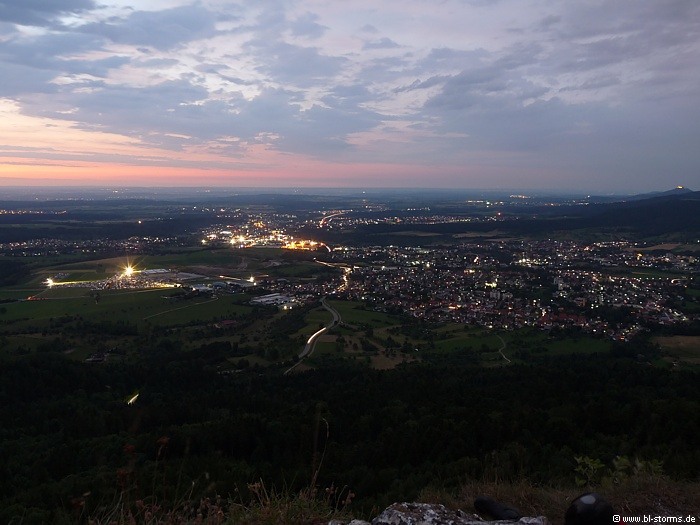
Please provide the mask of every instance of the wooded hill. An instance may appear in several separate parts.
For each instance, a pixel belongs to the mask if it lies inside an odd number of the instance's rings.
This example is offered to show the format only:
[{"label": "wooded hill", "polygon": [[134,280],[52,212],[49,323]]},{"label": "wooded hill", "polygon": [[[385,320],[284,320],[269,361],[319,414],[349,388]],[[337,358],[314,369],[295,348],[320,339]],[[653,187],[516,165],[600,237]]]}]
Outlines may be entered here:
[{"label": "wooded hill", "polygon": [[[310,484],[316,469],[318,488],[348,485],[356,495],[357,511],[397,500],[410,500],[427,486],[454,487],[470,479],[528,480],[535,484],[574,485],[576,457],[588,457],[609,465],[617,457],[638,458],[650,465],[659,461],[665,474],[677,479],[697,480],[700,469],[700,382],[697,372],[660,370],[630,359],[605,355],[541,357],[528,364],[497,368],[476,367],[450,359],[406,365],[390,371],[377,371],[338,359],[315,371],[285,376],[276,371],[248,370],[223,376],[194,353],[169,355],[144,348],[144,358],[136,362],[95,365],[73,362],[54,352],[3,359],[0,368],[0,449],[0,521],[21,517],[27,522],[53,522],[72,513],[71,502],[84,501],[83,511],[111,505],[121,496],[126,505],[145,498],[165,505],[189,496],[247,494],[246,484],[259,480],[291,492]],[[138,392],[135,403],[127,403]]]}]

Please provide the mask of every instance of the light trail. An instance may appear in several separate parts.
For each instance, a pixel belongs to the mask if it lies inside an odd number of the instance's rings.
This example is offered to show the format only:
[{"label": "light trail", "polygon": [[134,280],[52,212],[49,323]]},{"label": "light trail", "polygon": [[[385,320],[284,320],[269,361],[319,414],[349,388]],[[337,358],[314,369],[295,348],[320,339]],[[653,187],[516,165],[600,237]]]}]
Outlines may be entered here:
[{"label": "light trail", "polygon": [[299,355],[299,359],[297,362],[284,372],[284,376],[288,374],[302,362],[307,357],[312,353],[315,347],[315,341],[318,336],[337,325],[341,322],[341,318],[339,312],[329,305],[327,303],[325,297],[321,299],[321,305],[332,314],[333,318],[330,323],[310,336],[303,350]]},{"label": "light trail", "polygon": [[309,345],[313,343],[314,339],[327,330],[327,328],[325,327],[318,330],[318,331],[311,335],[307,341],[307,345]]},{"label": "light trail", "polygon": [[345,214],[347,212],[339,212],[330,215],[324,216],[319,222],[319,227],[323,227],[325,222],[326,222],[335,217],[341,216]]}]

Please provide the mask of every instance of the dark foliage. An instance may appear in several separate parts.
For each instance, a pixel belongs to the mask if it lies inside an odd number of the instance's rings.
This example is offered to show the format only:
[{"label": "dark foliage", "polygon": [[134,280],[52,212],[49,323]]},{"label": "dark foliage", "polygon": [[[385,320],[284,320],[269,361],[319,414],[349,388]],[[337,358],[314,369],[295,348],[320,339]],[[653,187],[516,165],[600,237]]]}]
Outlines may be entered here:
[{"label": "dark foliage", "polygon": [[16,284],[29,275],[29,267],[21,261],[0,257],[0,286],[7,286]]},{"label": "dark foliage", "polygon": [[[351,485],[362,507],[413,497],[428,484],[456,485],[468,478],[528,479],[541,483],[568,482],[573,478],[573,455],[588,455],[609,463],[617,455],[662,460],[666,473],[677,478],[694,478],[700,470],[700,386],[696,373],[664,371],[610,356],[542,358],[535,364],[488,370],[457,361],[416,364],[389,371],[375,371],[341,361],[321,370],[290,376],[259,374],[254,368],[223,376],[210,364],[230,349],[208,344],[193,352],[181,352],[176,341],[163,340],[141,363],[98,366],[74,363],[55,353],[40,353],[2,362],[0,372],[1,446],[3,453],[0,463],[0,520],[27,513],[67,508],[70,498],[90,491],[92,504],[105,503],[127,485],[134,497],[149,497],[157,478],[159,499],[182,497],[181,483],[209,477],[212,490],[225,495],[261,477],[269,482],[294,488],[310,483],[314,459],[326,448],[319,484]],[[322,419],[328,422],[330,433],[315,430]],[[132,406],[125,402],[136,390],[141,394]]]}]

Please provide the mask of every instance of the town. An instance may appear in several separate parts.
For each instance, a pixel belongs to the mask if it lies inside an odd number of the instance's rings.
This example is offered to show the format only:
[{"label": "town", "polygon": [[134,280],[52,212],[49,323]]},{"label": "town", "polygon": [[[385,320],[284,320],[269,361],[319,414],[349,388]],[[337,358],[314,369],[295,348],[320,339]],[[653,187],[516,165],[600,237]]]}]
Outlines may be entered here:
[{"label": "town", "polygon": [[[592,242],[550,239],[530,240],[516,239],[460,240],[449,246],[365,246],[331,245],[319,241],[294,237],[296,215],[273,213],[228,214],[220,208],[216,220],[235,218],[234,224],[214,224],[196,232],[188,241],[207,249],[224,249],[244,256],[247,248],[269,248],[268,268],[279,264],[275,250],[303,250],[313,253],[315,263],[326,270],[318,279],[279,278],[259,269],[251,273],[243,263],[230,269],[229,275],[164,268],[132,268],[126,265],[118,274],[94,281],[63,282],[59,276],[49,279],[46,286],[83,287],[97,290],[112,289],[183,288],[199,294],[235,293],[244,290],[256,292],[250,304],[279,305],[287,309],[331,296],[339,300],[360,301],[372,310],[399,314],[434,323],[459,323],[502,331],[534,326],[543,330],[574,329],[595,337],[625,341],[650,328],[698,320],[697,305],[686,312],[684,304],[698,299],[684,294],[700,266],[699,256],[675,253],[663,247],[623,240]],[[125,240],[95,240],[79,243],[48,239],[0,245],[5,255],[19,256],[49,247],[57,253],[80,251],[84,253],[119,250],[133,254],[150,253],[165,245],[175,249],[184,243],[182,236],[165,237],[131,237]],[[320,231],[333,228],[345,215],[341,210],[323,214],[321,220],[298,219],[302,224],[317,223]]]}]

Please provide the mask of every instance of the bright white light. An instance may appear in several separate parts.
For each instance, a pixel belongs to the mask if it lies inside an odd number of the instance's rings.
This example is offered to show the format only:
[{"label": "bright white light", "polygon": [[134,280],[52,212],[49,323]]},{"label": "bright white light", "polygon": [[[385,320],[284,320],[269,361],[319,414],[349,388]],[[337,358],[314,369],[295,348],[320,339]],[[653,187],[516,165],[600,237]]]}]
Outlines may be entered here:
[{"label": "bright white light", "polygon": [[46,285],[50,287],[51,287],[55,284],[53,280],[54,279],[48,278],[46,280]]}]

